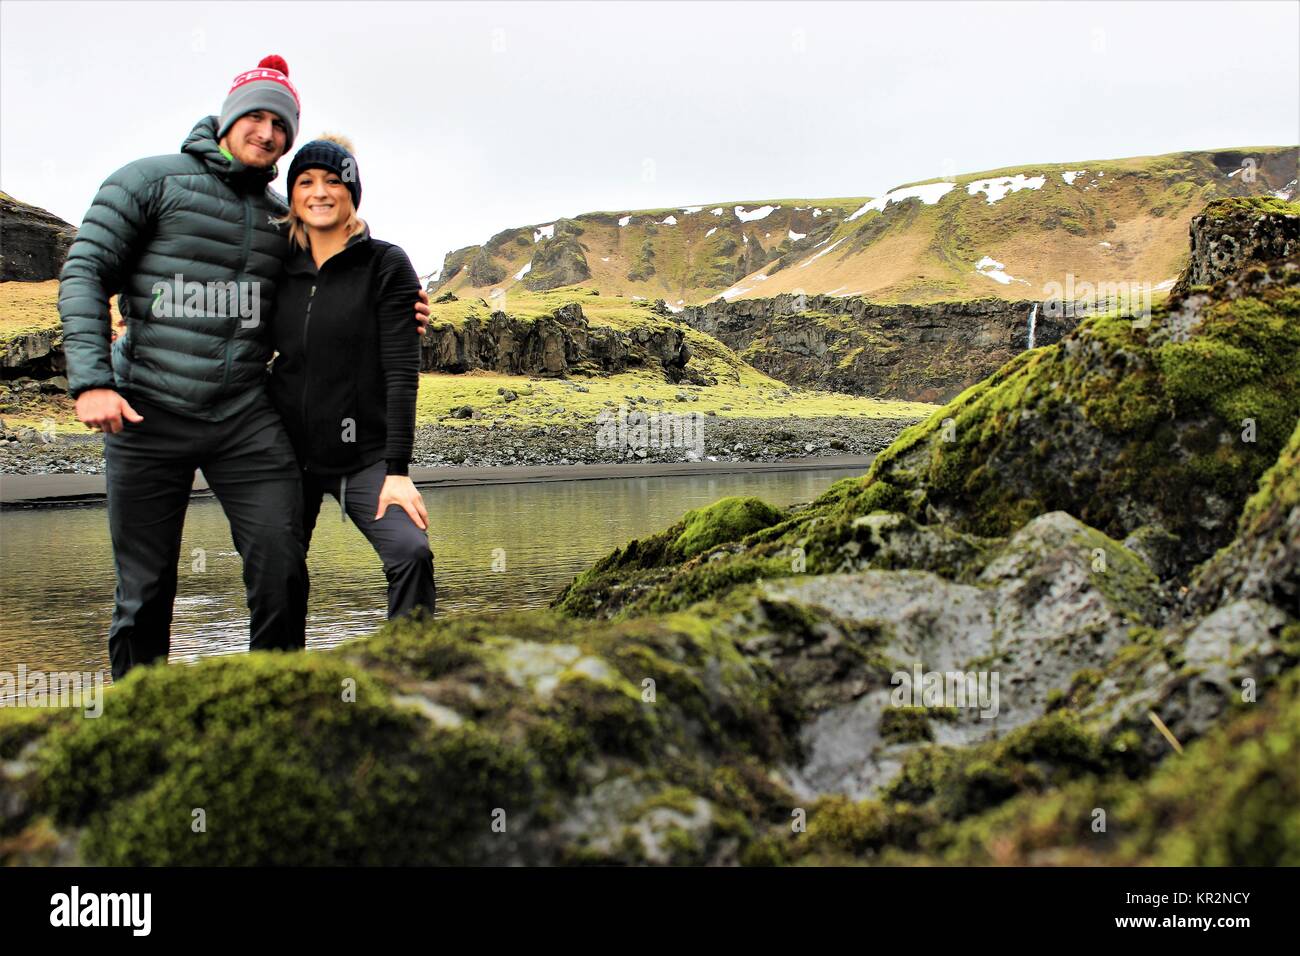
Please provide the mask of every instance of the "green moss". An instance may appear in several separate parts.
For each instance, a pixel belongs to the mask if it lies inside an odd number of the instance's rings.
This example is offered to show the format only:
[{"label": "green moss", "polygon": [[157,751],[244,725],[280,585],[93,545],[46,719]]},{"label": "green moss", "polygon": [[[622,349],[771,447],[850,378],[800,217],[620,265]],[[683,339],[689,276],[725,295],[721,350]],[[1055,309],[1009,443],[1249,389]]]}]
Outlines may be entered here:
[{"label": "green moss", "polygon": [[874,801],[855,802],[843,796],[822,797],[810,808],[807,833],[798,841],[796,852],[802,855],[831,853],[831,859],[823,858],[817,862],[835,862],[835,854],[858,856],[878,850],[887,845],[898,847],[914,846],[918,837],[933,821],[929,814],[909,804]]},{"label": "green moss", "polygon": [[[563,613],[586,618],[621,607],[620,594],[652,592],[645,605],[659,611],[677,609],[724,589],[758,579],[767,570],[779,571],[779,565],[789,559],[764,559],[739,565],[729,563],[715,569],[712,562],[699,563],[705,553],[723,544],[738,541],[782,521],[786,514],[757,498],[736,496],[719,500],[708,507],[691,511],[675,524],[650,538],[638,539],[604,557],[580,575],[558,596],[553,605]],[[680,588],[675,584],[658,589],[672,577],[672,568],[693,558],[700,559],[690,565],[699,569],[698,575]]]},{"label": "green moss", "polygon": [[692,815],[695,811],[697,795],[688,789],[679,786],[665,788],[644,802],[635,812],[634,816],[639,816],[651,810],[659,808],[669,809],[687,816]]},{"label": "green moss", "polygon": [[[1130,501],[1161,514],[1161,522],[1176,535],[1191,531],[1217,547],[1232,532],[1228,525],[1210,535],[1197,527],[1185,502],[1212,494],[1241,505],[1289,436],[1300,413],[1300,290],[1274,287],[1257,297],[1220,302],[1205,309],[1199,323],[1185,339],[1173,333],[1174,317],[1158,307],[1148,329],[1115,314],[1090,318],[1064,342],[1025,353],[918,425],[908,429],[879,456],[860,484],[866,492],[879,483],[881,496],[897,508],[900,495],[909,514],[922,519],[931,505],[952,516],[960,529],[986,536],[1003,536],[1044,510],[1066,510],[1111,536],[1122,537],[1129,529]],[[823,497],[823,503],[852,501],[854,487],[849,482]],[[1247,418],[1254,422],[1254,441],[1242,440]],[[1104,446],[1105,462],[1091,457]]]},{"label": "green moss", "polygon": [[1214,200],[1207,204],[1201,214],[1211,218],[1224,218],[1237,213],[1300,215],[1300,202],[1288,201],[1272,196],[1251,196],[1229,197]]},{"label": "green moss", "polygon": [[747,535],[776,523],[782,518],[782,512],[755,497],[734,496],[724,498],[705,508],[688,512],[683,519],[684,527],[674,543],[676,549],[685,559],[727,542],[739,540]]},{"label": "green moss", "polygon": [[561,681],[546,712],[554,715],[564,726],[581,728],[590,735],[596,747],[612,755],[644,759],[651,753],[660,738],[654,707],[641,700],[640,695],[624,681],[601,681],[578,676]]},{"label": "green moss", "polygon": [[[1168,757],[1150,778],[1136,781],[1118,777],[1089,777],[1041,794],[1025,794],[988,813],[928,834],[922,846],[928,857],[964,864],[1049,862],[1070,865],[1243,866],[1300,866],[1300,698],[1295,671],[1260,704],[1247,707],[1224,726],[1190,745],[1182,756]],[[1105,811],[1105,832],[1093,828],[1099,811]]]},{"label": "green moss", "polygon": [[1047,782],[1083,773],[1096,773],[1117,767],[1122,758],[1084,728],[1074,713],[1058,710],[1014,731],[1000,740],[961,750],[928,745],[908,754],[899,776],[884,790],[885,799],[932,806],[942,817],[956,820],[999,804],[1019,792],[1041,789]]},{"label": "green moss", "polygon": [[923,707],[886,707],[881,714],[880,733],[882,738],[891,743],[902,743],[934,740],[930,726],[928,710]]},{"label": "green moss", "polygon": [[[474,841],[488,833],[494,807],[522,814],[531,802],[534,782],[520,753],[481,729],[434,730],[422,717],[393,705],[387,691],[362,670],[322,655],[254,654],[208,660],[191,668],[141,667],[117,687],[102,717],[56,728],[40,753],[41,801],[61,823],[85,826],[82,848],[88,861],[113,865],[153,865],[174,862],[215,865],[335,864],[468,861]],[[194,832],[195,810],[202,810],[206,832]],[[350,682],[355,682],[355,702],[344,699]]]},{"label": "green moss", "polygon": [[1257,491],[1244,505],[1239,527],[1239,534],[1245,535],[1257,532],[1260,526],[1271,519],[1279,519],[1300,505],[1300,424],[1298,424],[1275,464],[1262,477]]},{"label": "green moss", "polygon": [[[16,760],[28,744],[50,731],[54,724],[77,719],[78,712],[57,708],[44,708],[5,706],[0,708],[0,760]],[[105,688],[105,694],[110,693],[112,688]]]}]

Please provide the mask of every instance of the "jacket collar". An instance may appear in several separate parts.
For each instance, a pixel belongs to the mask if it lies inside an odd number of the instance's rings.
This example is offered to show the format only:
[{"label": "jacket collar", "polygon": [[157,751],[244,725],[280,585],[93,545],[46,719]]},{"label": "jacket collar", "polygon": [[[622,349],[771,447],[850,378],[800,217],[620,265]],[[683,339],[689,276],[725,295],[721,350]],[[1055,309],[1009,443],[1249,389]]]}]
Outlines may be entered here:
[{"label": "jacket collar", "polygon": [[197,122],[181,146],[181,152],[198,157],[210,170],[227,177],[235,177],[261,187],[267,186],[276,178],[278,171],[274,166],[269,169],[257,169],[246,165],[223,151],[217,138],[218,116],[207,116]]},{"label": "jacket collar", "polygon": [[[290,274],[301,274],[314,275],[319,272],[309,248],[302,248],[295,245],[293,253],[285,265],[286,272]],[[368,224],[363,221],[363,228],[361,232],[349,238],[342,250],[325,262],[332,262],[343,256],[354,254],[357,248],[370,243],[371,236]]]}]

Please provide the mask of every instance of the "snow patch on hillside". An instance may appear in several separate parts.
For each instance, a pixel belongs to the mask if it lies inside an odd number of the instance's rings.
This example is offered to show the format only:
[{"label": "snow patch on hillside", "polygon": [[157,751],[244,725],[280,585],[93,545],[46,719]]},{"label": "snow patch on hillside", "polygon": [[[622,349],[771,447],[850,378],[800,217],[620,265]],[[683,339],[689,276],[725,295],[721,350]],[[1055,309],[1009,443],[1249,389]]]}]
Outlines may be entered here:
[{"label": "snow patch on hillside", "polygon": [[807,266],[817,259],[831,251],[846,239],[847,236],[838,240],[824,249],[809,258],[799,265],[799,269]]},{"label": "snow patch on hillside", "polygon": [[967,191],[969,195],[974,196],[980,193],[986,193],[988,205],[995,203],[1009,194],[1024,189],[1039,189],[1045,184],[1046,176],[1027,177],[1023,174],[1018,174],[1014,176],[974,181],[967,185]]},{"label": "snow patch on hillside", "polygon": [[531,267],[531,261],[523,266],[514,276],[514,280],[522,280],[526,274],[530,273]]},{"label": "snow patch on hillside", "polygon": [[536,228],[533,235],[533,239],[535,243],[543,239],[550,239],[554,237],[554,224],[542,226]]},{"label": "snow patch on hillside", "polygon": [[798,241],[806,237],[807,233],[797,233],[792,229],[788,229],[788,238],[793,241]]},{"label": "snow patch on hillside", "polygon": [[674,215],[669,215],[660,223],[663,225],[675,226],[677,224],[677,220]]},{"label": "snow patch on hillside", "polygon": [[746,222],[760,220],[767,217],[780,206],[763,205],[747,212],[746,213],[743,206],[738,205],[734,207],[734,212],[738,219]]},{"label": "snow patch on hillside", "polygon": [[701,211],[703,207],[701,206],[693,206],[691,207],[684,207],[681,211],[685,214],[692,214],[697,213]]},{"label": "snow patch on hillside", "polygon": [[711,210],[711,213],[716,216],[720,216],[724,213],[721,207],[718,207]]},{"label": "snow patch on hillside", "polygon": [[621,227],[625,227],[630,221],[632,217],[631,215],[627,215],[620,218],[617,224]]},{"label": "snow patch on hillside", "polygon": [[919,199],[925,204],[932,205],[954,188],[955,183],[947,182],[939,182],[894,190],[865,204],[849,216],[845,221],[852,221],[871,210],[883,212],[890,203],[895,203],[914,198]]},{"label": "snow patch on hillside", "polygon": [[712,235],[716,232],[718,227],[715,226],[710,228],[705,235],[705,239]]},{"label": "snow patch on hillside", "polygon": [[997,261],[986,255],[977,262],[974,271],[978,274],[985,276],[1005,286],[1013,281],[1028,284],[1027,280],[1016,278],[1005,273],[1003,263]]}]

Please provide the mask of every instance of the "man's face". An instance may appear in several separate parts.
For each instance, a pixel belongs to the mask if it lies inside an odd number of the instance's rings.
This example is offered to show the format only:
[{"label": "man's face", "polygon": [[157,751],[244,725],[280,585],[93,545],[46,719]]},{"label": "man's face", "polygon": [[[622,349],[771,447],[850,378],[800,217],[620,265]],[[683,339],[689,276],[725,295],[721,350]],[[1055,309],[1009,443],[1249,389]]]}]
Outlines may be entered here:
[{"label": "man's face", "polygon": [[234,157],[248,167],[263,169],[272,167],[285,152],[288,137],[286,125],[281,117],[268,111],[256,110],[242,116],[233,124],[221,143]]}]

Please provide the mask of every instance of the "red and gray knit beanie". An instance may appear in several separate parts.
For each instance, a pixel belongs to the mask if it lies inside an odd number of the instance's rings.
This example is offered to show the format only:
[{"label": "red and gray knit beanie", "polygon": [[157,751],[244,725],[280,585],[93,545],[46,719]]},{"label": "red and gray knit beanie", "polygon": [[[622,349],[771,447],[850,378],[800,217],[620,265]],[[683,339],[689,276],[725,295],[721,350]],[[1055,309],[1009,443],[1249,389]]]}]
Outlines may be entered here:
[{"label": "red and gray knit beanie", "polygon": [[244,72],[236,76],[221,109],[217,136],[218,140],[225,136],[240,117],[256,110],[264,110],[274,113],[283,119],[287,128],[286,150],[291,147],[297,132],[300,110],[298,94],[289,80],[287,63],[279,55],[268,55],[260,61],[257,69]]}]

